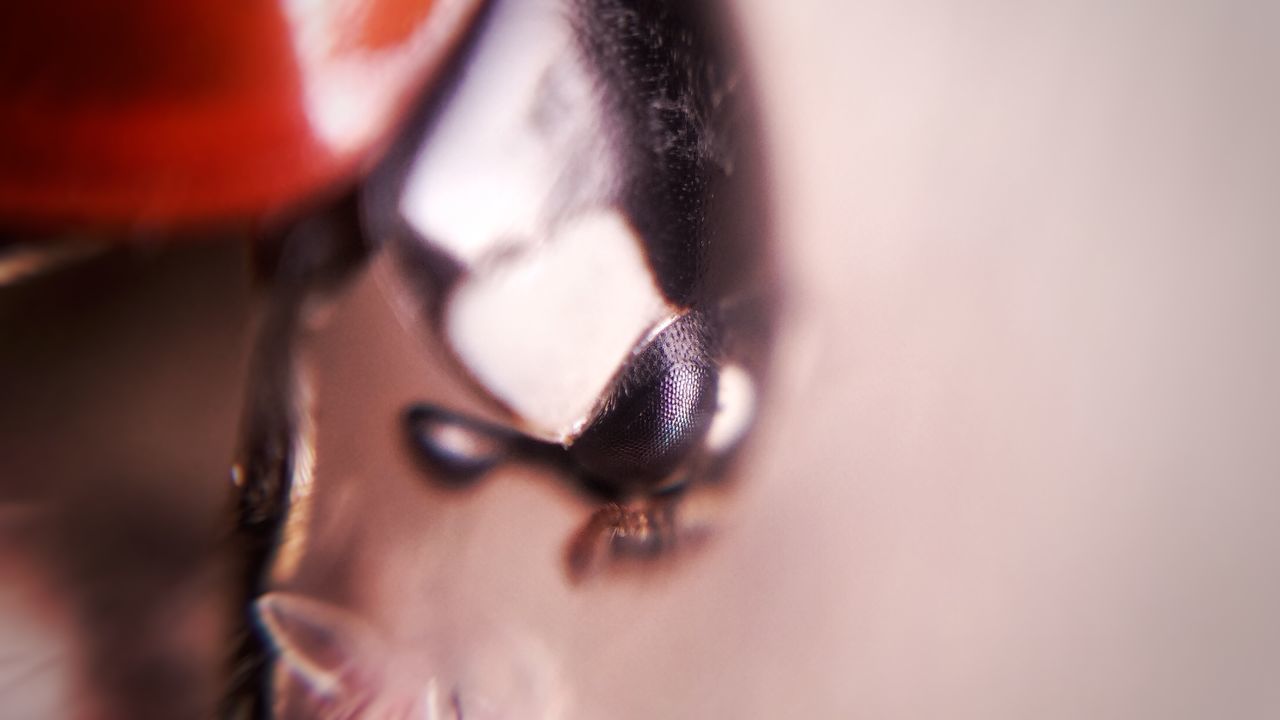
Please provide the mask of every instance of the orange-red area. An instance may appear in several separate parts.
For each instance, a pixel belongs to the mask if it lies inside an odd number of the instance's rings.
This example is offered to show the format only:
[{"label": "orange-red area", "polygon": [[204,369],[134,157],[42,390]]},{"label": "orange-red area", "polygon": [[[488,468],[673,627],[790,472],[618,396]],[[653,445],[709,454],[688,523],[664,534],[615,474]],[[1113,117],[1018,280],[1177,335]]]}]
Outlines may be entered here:
[{"label": "orange-red area", "polygon": [[[123,4],[97,0],[63,0],[59,2],[0,3],[0,225],[162,226],[266,212],[345,180],[360,167],[398,113],[369,108],[369,122],[377,125],[359,145],[335,150],[318,138],[305,112],[303,67],[287,14],[278,3],[216,0],[132,0]],[[359,0],[341,3],[353,11],[332,44],[334,53],[367,53],[401,43],[432,14],[432,0]],[[406,88],[388,102],[403,102],[429,69],[424,56],[421,72],[394,79]]]}]

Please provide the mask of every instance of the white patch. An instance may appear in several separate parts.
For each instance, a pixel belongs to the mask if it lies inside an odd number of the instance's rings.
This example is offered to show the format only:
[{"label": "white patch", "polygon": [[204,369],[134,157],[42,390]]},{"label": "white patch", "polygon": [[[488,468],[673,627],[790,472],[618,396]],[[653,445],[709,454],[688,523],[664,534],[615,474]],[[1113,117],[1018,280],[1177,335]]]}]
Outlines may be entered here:
[{"label": "white patch", "polygon": [[605,116],[588,71],[582,64],[574,41],[569,12],[561,2],[529,0],[496,4],[482,36],[443,115],[437,120],[409,172],[399,208],[404,219],[425,239],[469,268],[498,250],[542,241],[558,217],[573,208],[606,204],[616,184],[613,161],[604,138]]},{"label": "white patch", "polygon": [[455,292],[446,312],[445,331],[460,359],[489,390],[524,420],[527,433],[563,443],[577,434],[610,381],[647,332],[673,315],[653,279],[638,237],[617,211],[603,210],[569,219],[547,243],[504,258],[465,279]]},{"label": "white patch", "polygon": [[423,240],[460,263],[466,271],[446,306],[443,329],[456,355],[473,376],[518,416],[523,430],[548,441],[568,442],[581,430],[608,384],[645,334],[673,315],[651,275],[640,240],[616,206],[619,164],[610,143],[610,115],[575,41],[571,7],[562,0],[523,0],[495,4],[450,99],[409,168],[398,212]]},{"label": "white patch", "polygon": [[304,112],[316,136],[337,156],[348,155],[380,137],[419,89],[421,77],[430,75],[459,37],[481,3],[470,0],[438,0],[409,36],[381,47],[361,46],[358,39],[372,5],[360,0],[285,0],[283,8],[295,51],[303,87]]},{"label": "white patch", "polygon": [[726,364],[720,368],[718,384],[717,410],[707,434],[705,442],[708,450],[713,453],[720,454],[726,452],[741,439],[751,424],[755,411],[756,400],[754,383],[748,373],[738,365]]}]

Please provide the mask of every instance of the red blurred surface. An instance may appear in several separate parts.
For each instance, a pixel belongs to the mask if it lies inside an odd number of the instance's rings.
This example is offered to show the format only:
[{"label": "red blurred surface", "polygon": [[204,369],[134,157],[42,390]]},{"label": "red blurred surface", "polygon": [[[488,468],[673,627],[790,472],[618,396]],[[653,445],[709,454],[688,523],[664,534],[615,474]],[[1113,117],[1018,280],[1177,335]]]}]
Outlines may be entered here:
[{"label": "red blurred surface", "polygon": [[[64,2],[0,4],[0,217],[8,224],[162,225],[261,212],[314,191],[350,175],[375,147],[443,52],[434,48],[402,48],[421,25],[458,12],[440,13],[432,0],[347,0],[324,4],[230,3],[219,0],[135,0],[127,4],[74,0]],[[393,73],[379,73],[379,82],[390,84],[377,107],[360,107],[361,128],[352,143],[327,143],[308,117],[304,94],[309,73],[325,73],[348,58],[379,60],[402,51],[413,56]],[[322,49],[323,56],[301,52],[306,42]],[[438,47],[457,32],[432,34]]]}]

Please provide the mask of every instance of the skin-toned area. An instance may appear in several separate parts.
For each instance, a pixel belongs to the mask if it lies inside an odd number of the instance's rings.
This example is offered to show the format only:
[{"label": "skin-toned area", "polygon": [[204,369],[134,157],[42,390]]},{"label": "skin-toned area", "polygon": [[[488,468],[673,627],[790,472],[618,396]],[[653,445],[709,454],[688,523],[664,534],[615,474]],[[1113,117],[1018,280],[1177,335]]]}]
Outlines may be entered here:
[{"label": "skin-toned area", "polygon": [[[316,448],[312,508],[297,562],[275,585],[350,610],[409,646],[441,641],[455,669],[524,646],[536,680],[563,689],[565,717],[1272,717],[1280,708],[1271,670],[1280,663],[1280,575],[1274,557],[1280,466],[1272,437],[1280,422],[1280,325],[1274,322],[1277,210],[1271,199],[1280,171],[1274,11],[1243,3],[1140,7],[873,2],[845,7],[747,0],[738,9],[763,101],[778,251],[787,289],[775,368],[760,400],[760,423],[733,482],[700,498],[712,535],[696,550],[569,585],[561,564],[565,544],[592,509],[544,470],[506,467],[472,489],[455,493],[431,484],[406,450],[399,416],[407,403],[427,399],[483,415],[488,410],[450,379],[445,361],[395,318],[376,263],[338,298],[311,346]],[[74,412],[120,452],[60,458],[78,478],[109,461],[113,477],[143,477],[144,459],[168,458],[194,471],[130,485],[130,526],[217,523],[235,426],[233,409],[164,413],[213,421],[217,429],[160,422],[144,447],[120,443],[156,400]],[[185,332],[140,313],[131,334],[79,330],[81,356],[132,348],[234,407],[243,378],[231,356],[214,356],[248,333]],[[72,552],[33,564],[68,577],[60,590],[68,599],[105,596]],[[4,469],[4,501],[62,501],[69,485],[23,479]],[[77,436],[51,420],[27,450],[54,457]],[[154,387],[154,378],[85,374],[85,386]],[[94,665],[73,665],[83,693],[103,692]],[[76,637],[112,637],[106,620],[75,626]],[[32,416],[30,401],[0,409],[10,425]],[[461,685],[480,695],[486,678],[472,674]],[[247,304],[226,303],[228,318],[247,318]],[[179,356],[148,351],[139,333]],[[113,506],[95,505],[94,516],[120,517]],[[156,567],[138,551],[133,566]]]},{"label": "skin-toned area", "polygon": [[763,716],[777,714],[891,717],[1267,717],[1280,708],[1268,671],[1278,663],[1280,573],[1274,559],[1280,466],[1273,435],[1280,423],[1275,233],[1280,213],[1268,197],[1280,176],[1280,146],[1269,129],[1280,119],[1274,10],[1248,3],[1114,6],[927,2],[799,9],[752,2],[742,13],[759,56],[779,195],[779,232],[796,298],[792,364],[760,445],[761,478],[744,491],[743,544],[730,552],[772,590],[741,613],[760,633],[758,651],[784,661],[727,683],[754,695]]}]

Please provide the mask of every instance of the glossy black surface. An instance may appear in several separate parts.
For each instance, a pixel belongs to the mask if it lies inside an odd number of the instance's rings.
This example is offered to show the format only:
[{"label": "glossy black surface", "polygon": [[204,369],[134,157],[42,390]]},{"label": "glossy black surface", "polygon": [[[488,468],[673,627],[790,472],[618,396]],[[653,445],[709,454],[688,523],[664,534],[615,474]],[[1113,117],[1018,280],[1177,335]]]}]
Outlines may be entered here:
[{"label": "glossy black surface", "polygon": [[701,442],[715,412],[718,375],[713,330],[699,313],[687,313],[663,330],[632,360],[608,394],[602,409],[571,447],[571,453],[578,465],[598,482],[622,489],[634,489],[665,480]]}]

